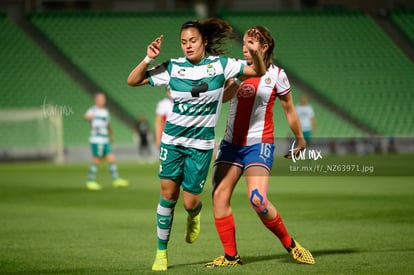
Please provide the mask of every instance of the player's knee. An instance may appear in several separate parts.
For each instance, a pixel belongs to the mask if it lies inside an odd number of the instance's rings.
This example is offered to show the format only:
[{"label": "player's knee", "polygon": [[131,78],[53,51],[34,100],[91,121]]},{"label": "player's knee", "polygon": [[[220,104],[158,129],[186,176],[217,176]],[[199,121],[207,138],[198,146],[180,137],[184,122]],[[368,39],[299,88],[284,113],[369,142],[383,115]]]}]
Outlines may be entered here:
[{"label": "player's knee", "polygon": [[112,154],[108,154],[106,157],[106,161],[110,163],[114,163],[115,161],[115,156]]},{"label": "player's knee", "polygon": [[251,191],[250,195],[249,200],[253,208],[257,213],[262,214],[267,214],[268,212],[267,206],[268,204],[266,193],[261,194],[258,189],[255,189]]}]

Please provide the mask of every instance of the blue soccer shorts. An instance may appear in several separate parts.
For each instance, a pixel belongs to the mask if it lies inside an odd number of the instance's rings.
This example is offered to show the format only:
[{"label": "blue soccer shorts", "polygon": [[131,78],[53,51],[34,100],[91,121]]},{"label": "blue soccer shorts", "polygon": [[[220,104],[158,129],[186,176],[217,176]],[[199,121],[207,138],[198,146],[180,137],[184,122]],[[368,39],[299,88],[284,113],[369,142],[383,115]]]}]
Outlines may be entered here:
[{"label": "blue soccer shorts", "polygon": [[220,144],[216,159],[215,164],[225,163],[237,166],[245,170],[252,166],[261,166],[268,170],[270,174],[272,168],[274,157],[274,152],[275,148],[274,144],[264,143],[260,143],[252,145],[247,146],[243,146],[235,145],[223,140]]}]

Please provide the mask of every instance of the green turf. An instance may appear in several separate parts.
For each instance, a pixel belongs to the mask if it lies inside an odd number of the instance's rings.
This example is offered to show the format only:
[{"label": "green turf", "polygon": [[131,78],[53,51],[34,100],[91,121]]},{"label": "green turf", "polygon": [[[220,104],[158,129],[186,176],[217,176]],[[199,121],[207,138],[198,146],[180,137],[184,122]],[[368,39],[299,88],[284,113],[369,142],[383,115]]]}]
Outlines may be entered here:
[{"label": "green turf", "polygon": [[[395,274],[413,274],[414,246],[414,186],[413,176],[338,176],[334,174],[321,176],[296,176],[292,173],[285,176],[272,176],[268,193],[268,197],[278,208],[290,233],[303,245],[311,250],[317,263],[313,266],[295,264],[276,239],[262,226],[249,205],[245,191],[244,178],[237,188],[232,201],[237,229],[237,238],[239,251],[245,264],[240,267],[208,270],[203,267],[204,263],[220,255],[222,249],[214,228],[210,195],[211,186],[207,185],[203,197],[202,232],[198,241],[191,245],[184,242],[185,214],[180,201],[176,209],[173,229],[169,247],[169,274]],[[120,174],[131,181],[131,186],[125,189],[112,189],[106,165],[101,166],[98,177],[105,190],[96,192],[85,190],[84,185],[88,164],[70,164],[58,166],[47,164],[0,164],[0,273],[31,274],[150,274],[156,247],[155,211],[159,195],[157,164],[143,164],[119,163]],[[290,160],[276,159],[277,165],[283,168],[290,165]],[[345,158],[335,158],[331,162],[339,162]],[[367,163],[374,157],[367,157]],[[354,161],[348,157],[347,162]]]}]

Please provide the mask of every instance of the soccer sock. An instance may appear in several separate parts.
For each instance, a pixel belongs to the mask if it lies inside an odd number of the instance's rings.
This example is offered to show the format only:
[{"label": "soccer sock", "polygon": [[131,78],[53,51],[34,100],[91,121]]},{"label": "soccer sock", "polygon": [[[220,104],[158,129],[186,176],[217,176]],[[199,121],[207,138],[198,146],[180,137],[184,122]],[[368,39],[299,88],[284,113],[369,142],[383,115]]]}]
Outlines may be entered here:
[{"label": "soccer sock", "polygon": [[118,172],[117,165],[114,163],[109,163],[108,166],[110,172],[113,180],[119,179],[117,178],[119,177]]},{"label": "soccer sock", "polygon": [[201,212],[202,206],[202,202],[200,201],[196,207],[194,209],[187,211],[189,216],[192,218],[199,214]]},{"label": "soccer sock", "polygon": [[263,224],[272,232],[278,237],[284,247],[287,249],[291,246],[292,242],[292,239],[287,230],[279,213],[278,212],[276,216],[274,219],[270,220],[262,220]]},{"label": "soccer sock", "polygon": [[168,243],[172,225],[174,213],[174,209],[177,201],[170,201],[163,199],[161,196],[157,209],[157,230],[158,250],[166,250]]},{"label": "soccer sock", "polygon": [[97,172],[98,170],[98,166],[97,168],[96,164],[92,163],[93,164],[90,164],[88,175],[88,181],[95,181]]},{"label": "soccer sock", "polygon": [[218,232],[221,241],[224,248],[224,251],[227,256],[234,257],[237,253],[236,241],[235,236],[235,231],[236,231],[234,219],[232,214],[228,216],[223,218],[216,219],[214,220],[217,232]]}]

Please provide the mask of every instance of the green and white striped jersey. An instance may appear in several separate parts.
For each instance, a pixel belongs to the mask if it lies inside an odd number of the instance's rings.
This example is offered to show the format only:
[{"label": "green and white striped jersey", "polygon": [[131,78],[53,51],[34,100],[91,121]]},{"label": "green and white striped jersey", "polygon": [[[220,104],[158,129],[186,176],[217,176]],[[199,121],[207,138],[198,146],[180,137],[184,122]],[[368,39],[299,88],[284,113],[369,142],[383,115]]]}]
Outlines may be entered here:
[{"label": "green and white striped jersey", "polygon": [[100,144],[104,144],[109,143],[109,131],[108,127],[110,122],[110,115],[107,109],[105,108],[100,108],[96,106],[93,106],[87,110],[86,114],[91,116],[92,114],[93,118],[91,122],[91,129],[89,141],[91,143]]},{"label": "green and white striped jersey", "polygon": [[152,86],[169,86],[173,100],[173,109],[171,114],[168,118],[164,130],[161,141],[166,144],[177,145],[205,150],[214,148],[215,138],[215,127],[220,113],[225,81],[230,78],[239,76],[243,73],[244,64],[232,58],[217,56],[208,56],[196,65],[189,62],[187,58],[183,57],[176,59],[171,59],[149,70],[149,81]]}]

